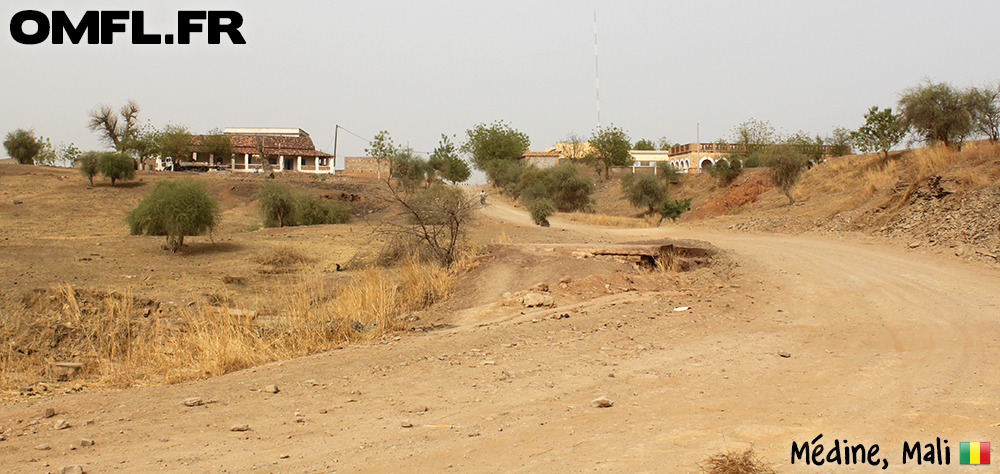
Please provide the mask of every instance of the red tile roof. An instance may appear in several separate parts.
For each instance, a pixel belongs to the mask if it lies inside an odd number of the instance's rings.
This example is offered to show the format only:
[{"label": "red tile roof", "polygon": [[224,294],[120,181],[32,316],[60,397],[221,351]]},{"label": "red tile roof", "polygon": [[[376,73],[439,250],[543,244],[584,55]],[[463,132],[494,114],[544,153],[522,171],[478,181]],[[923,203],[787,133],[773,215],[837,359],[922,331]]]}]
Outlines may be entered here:
[{"label": "red tile roof", "polygon": [[[310,137],[306,136],[295,137],[283,136],[263,136],[227,134],[231,144],[233,153],[240,154],[257,154],[260,140],[263,140],[264,155],[269,156],[287,156],[332,157],[332,155],[316,150]],[[192,150],[202,152],[206,150],[201,143],[208,135],[195,135],[192,139]]]}]

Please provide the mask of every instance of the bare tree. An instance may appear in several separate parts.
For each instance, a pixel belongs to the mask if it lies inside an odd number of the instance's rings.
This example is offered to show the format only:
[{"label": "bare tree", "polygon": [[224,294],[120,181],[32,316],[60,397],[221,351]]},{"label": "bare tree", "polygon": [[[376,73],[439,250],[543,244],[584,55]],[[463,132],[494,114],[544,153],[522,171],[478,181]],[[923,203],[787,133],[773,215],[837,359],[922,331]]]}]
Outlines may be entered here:
[{"label": "bare tree", "polygon": [[141,109],[137,102],[130,99],[117,113],[110,105],[102,104],[88,113],[89,118],[88,127],[91,131],[101,133],[103,142],[110,147],[120,152],[128,151],[130,142],[137,137],[140,131],[138,115]]}]

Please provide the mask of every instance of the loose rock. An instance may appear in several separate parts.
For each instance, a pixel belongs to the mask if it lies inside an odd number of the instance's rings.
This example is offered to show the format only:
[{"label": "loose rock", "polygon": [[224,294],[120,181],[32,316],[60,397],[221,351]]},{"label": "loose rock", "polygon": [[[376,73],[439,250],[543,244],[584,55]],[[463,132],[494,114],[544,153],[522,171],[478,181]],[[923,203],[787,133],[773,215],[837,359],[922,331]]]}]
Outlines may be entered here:
[{"label": "loose rock", "polygon": [[263,392],[270,393],[279,393],[279,389],[277,385],[273,384],[270,384],[265,386],[262,390]]},{"label": "loose rock", "polygon": [[51,450],[51,446],[50,446],[47,444],[39,444],[34,447],[34,449],[39,450]]},{"label": "loose rock", "polygon": [[80,446],[93,446],[95,442],[91,439],[85,438],[80,438],[79,442]]},{"label": "loose rock", "polygon": [[61,419],[56,422],[53,427],[54,430],[61,430],[66,429],[70,427],[70,424],[65,419]]},{"label": "loose rock", "polygon": [[593,407],[598,408],[605,408],[614,406],[614,401],[605,396],[595,399],[591,402]]},{"label": "loose rock", "polygon": [[236,425],[231,426],[230,431],[236,432],[240,432],[249,431],[250,429],[248,425],[249,424],[236,424]]},{"label": "loose rock", "polygon": [[413,424],[408,420],[402,420],[401,425],[401,427],[405,428],[409,428],[413,427]]},{"label": "loose rock", "polygon": [[541,292],[548,292],[549,288],[548,284],[543,282],[539,282],[530,288],[530,291]]},{"label": "loose rock", "polygon": [[527,307],[554,306],[554,300],[553,295],[530,292],[523,296],[523,305]]},{"label": "loose rock", "polygon": [[50,407],[49,408],[45,408],[42,412],[41,417],[44,418],[49,418],[54,417],[56,413],[54,409]]},{"label": "loose rock", "polygon": [[82,466],[78,465],[68,465],[70,466],[65,466],[60,469],[60,474],[86,474]]},{"label": "loose rock", "polygon": [[559,281],[559,283],[564,284],[568,284],[572,282],[572,278],[569,276],[563,276]]},{"label": "loose rock", "polygon": [[191,407],[203,405],[205,403],[201,397],[189,397],[184,400],[183,404],[188,407]]},{"label": "loose rock", "polygon": [[792,356],[791,353],[788,352],[782,349],[778,351],[778,355],[783,358],[789,358]]},{"label": "loose rock", "polygon": [[428,411],[428,407],[424,405],[412,405],[406,408],[406,412],[411,413],[422,413]]}]

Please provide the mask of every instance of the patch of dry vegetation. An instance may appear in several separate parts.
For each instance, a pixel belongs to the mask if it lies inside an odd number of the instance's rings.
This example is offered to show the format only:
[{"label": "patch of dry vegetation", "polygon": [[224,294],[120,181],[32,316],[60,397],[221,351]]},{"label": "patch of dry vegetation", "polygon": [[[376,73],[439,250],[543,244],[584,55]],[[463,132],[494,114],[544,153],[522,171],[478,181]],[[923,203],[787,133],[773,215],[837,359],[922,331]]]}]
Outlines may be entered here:
[{"label": "patch of dry vegetation", "polygon": [[708,474],[775,474],[775,472],[766,461],[756,455],[752,448],[739,453],[731,451],[714,455],[704,461],[701,467],[702,472]]},{"label": "patch of dry vegetation", "polygon": [[558,213],[557,215],[572,221],[588,225],[595,225],[622,228],[645,228],[656,227],[660,217],[651,215],[640,218],[636,217],[631,217],[593,213],[574,212],[572,213]]},{"label": "patch of dry vegetation", "polygon": [[[349,282],[333,286],[324,283],[319,273],[305,276],[267,295],[257,295],[256,301],[243,307],[232,307],[224,297],[214,299],[224,306],[190,306],[165,315],[153,314],[156,303],[123,294],[85,291],[68,286],[47,291],[41,290],[20,301],[3,301],[0,324],[0,387],[10,389],[40,381],[56,381],[59,377],[54,362],[76,362],[84,364],[76,382],[113,387],[176,382],[227,373],[266,363],[328,350],[348,343],[373,340],[404,328],[409,314],[447,298],[455,281],[453,274],[439,265],[409,261],[394,269],[375,267],[359,270]],[[269,259],[267,263],[285,263],[289,252],[279,250],[277,260]]]}]

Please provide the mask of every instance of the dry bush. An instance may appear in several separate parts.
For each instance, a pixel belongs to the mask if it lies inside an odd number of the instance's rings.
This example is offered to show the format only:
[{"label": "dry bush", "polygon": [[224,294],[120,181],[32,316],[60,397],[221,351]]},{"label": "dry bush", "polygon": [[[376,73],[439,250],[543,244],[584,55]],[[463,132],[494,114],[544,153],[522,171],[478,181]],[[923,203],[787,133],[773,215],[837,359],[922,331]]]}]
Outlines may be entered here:
[{"label": "dry bush", "polygon": [[714,455],[702,462],[701,471],[708,474],[775,474],[775,472],[766,461],[756,455],[752,448],[748,449],[740,453],[730,451]]},{"label": "dry bush", "polygon": [[621,228],[647,228],[656,227],[659,220],[659,216],[650,215],[641,218],[618,216],[614,216],[602,214],[575,212],[573,213],[560,213],[559,216],[567,219],[587,225],[596,225]]},{"label": "dry bush", "polygon": [[69,287],[42,293],[30,302],[5,301],[0,313],[0,359],[0,387],[11,388],[54,378],[50,366],[53,361],[84,362],[81,380],[89,385],[122,387],[137,384],[170,383],[223,374],[277,360],[293,358],[330,349],[346,343],[371,340],[405,327],[408,314],[447,298],[456,278],[440,265],[408,261],[397,270],[373,267],[359,272],[347,283],[332,287],[319,273],[304,276],[277,291],[261,296],[242,307],[219,307],[204,305],[179,308],[167,318],[145,311],[154,302],[138,300],[127,293],[88,293]]},{"label": "dry bush", "polygon": [[313,262],[313,259],[306,256],[289,246],[280,246],[264,252],[254,257],[253,261],[264,267],[261,272],[267,274],[276,274],[293,272],[305,264]]}]

